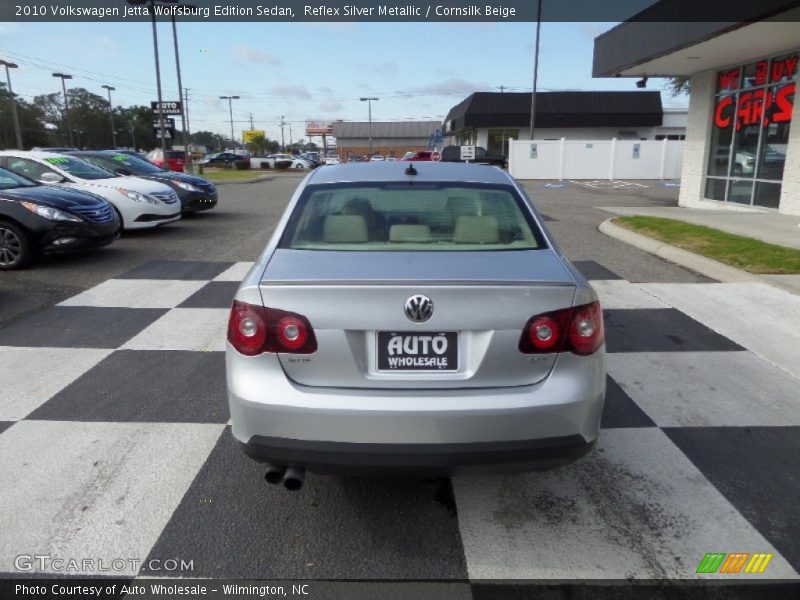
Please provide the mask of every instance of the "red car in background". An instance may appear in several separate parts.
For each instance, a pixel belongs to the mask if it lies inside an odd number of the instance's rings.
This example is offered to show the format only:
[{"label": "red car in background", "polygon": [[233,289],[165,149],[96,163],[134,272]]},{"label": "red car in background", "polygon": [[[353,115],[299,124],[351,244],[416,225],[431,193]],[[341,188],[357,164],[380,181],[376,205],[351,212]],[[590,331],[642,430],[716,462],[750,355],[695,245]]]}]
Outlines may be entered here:
[{"label": "red car in background", "polygon": [[406,161],[436,161],[440,160],[440,155],[438,151],[432,150],[427,150],[423,151],[413,152],[408,152],[399,160]]},{"label": "red car in background", "polygon": [[153,150],[146,155],[146,159],[156,165],[163,168],[178,172],[183,172],[185,165],[185,153],[181,150],[166,150],[166,160],[165,162],[163,150],[159,148]]}]

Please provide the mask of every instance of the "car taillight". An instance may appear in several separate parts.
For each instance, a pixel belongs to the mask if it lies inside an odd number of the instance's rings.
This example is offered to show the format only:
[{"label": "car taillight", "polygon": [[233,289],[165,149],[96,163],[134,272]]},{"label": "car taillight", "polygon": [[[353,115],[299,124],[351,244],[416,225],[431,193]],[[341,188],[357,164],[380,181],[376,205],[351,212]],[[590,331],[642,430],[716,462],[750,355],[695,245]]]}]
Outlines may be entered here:
[{"label": "car taillight", "polygon": [[266,352],[304,354],[309,354],[317,351],[317,344],[313,329],[306,318],[297,314],[238,301],[234,301],[230,315],[228,327],[228,340],[235,349],[242,354],[252,356]]},{"label": "car taillight", "polygon": [[519,344],[520,352],[528,354],[556,353],[569,351],[579,355],[590,355],[601,347],[604,342],[604,332],[602,312],[599,302],[594,302],[589,304],[551,312],[531,317],[525,325]]}]

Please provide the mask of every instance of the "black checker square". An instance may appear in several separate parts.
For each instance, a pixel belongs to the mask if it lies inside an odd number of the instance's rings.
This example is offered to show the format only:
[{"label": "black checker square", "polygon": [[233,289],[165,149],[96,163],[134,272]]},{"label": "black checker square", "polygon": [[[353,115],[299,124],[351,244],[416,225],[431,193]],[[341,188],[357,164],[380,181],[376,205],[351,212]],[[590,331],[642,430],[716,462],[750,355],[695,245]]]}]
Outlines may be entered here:
[{"label": "black checker square", "polygon": [[665,352],[676,351],[691,352],[742,351],[742,347],[674,308],[666,309],[604,309],[606,348],[609,353],[624,352]]},{"label": "black checker square", "polygon": [[154,260],[145,263],[131,270],[116,277],[118,279],[144,279],[167,280],[211,280],[235,264],[230,262],[184,261]]},{"label": "black checker square", "polygon": [[605,429],[616,428],[629,428],[656,427],[655,423],[617,383],[611,376],[606,375],[606,393],[601,422],[601,428]]},{"label": "black checker square", "polygon": [[0,330],[0,346],[51,347],[115,349],[138,334],[166,313],[167,309],[67,306],[54,306],[35,313]]},{"label": "black checker square", "polygon": [[154,351],[119,350],[113,353],[35,410],[26,418],[34,420],[105,422],[227,423],[229,416],[225,378],[224,352]]},{"label": "black checker square", "polygon": [[725,497],[781,554],[796,571],[800,571],[800,538],[797,534],[800,529],[800,426],[770,427],[755,427],[713,427],[663,428],[666,434],[703,474]]},{"label": "black checker square", "polygon": [[16,423],[13,421],[9,422],[5,421],[0,421],[0,434],[10,427]]},{"label": "black checker square", "polygon": [[179,305],[179,308],[230,308],[232,304],[234,296],[240,284],[239,282],[217,281],[211,281],[196,292]]},{"label": "black checker square", "polygon": [[[246,457],[235,443],[228,426],[152,548],[150,557],[189,556],[194,560],[193,577],[220,577],[246,579],[385,579],[450,580],[467,578],[466,564],[449,480],[347,478],[308,474],[301,492],[289,492],[279,485],[264,482],[264,466]],[[155,575],[144,569],[139,576]]]},{"label": "black checker square", "polygon": [[588,260],[579,260],[577,261],[571,261],[577,270],[588,280],[619,280],[623,278],[606,267],[594,261]]}]

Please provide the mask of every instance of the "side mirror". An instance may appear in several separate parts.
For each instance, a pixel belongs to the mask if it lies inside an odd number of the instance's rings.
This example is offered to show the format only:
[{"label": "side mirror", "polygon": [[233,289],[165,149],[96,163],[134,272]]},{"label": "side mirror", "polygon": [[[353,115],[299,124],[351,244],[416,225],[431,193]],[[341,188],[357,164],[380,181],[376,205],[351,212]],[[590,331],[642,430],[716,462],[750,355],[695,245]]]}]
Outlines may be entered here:
[{"label": "side mirror", "polygon": [[119,168],[115,170],[116,174],[124,176],[131,176],[132,172],[124,168]]},{"label": "side mirror", "polygon": [[44,184],[56,184],[61,183],[65,181],[64,177],[56,173],[52,172],[46,172],[41,175],[39,181]]}]

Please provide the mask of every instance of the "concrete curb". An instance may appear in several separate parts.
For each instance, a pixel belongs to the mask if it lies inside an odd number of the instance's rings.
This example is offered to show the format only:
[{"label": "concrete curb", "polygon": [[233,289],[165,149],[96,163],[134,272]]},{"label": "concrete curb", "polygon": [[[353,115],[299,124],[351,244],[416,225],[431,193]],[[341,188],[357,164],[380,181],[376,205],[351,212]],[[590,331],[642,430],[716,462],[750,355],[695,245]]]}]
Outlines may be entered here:
[{"label": "concrete curb", "polygon": [[794,294],[798,294],[798,289],[730,266],[709,258],[690,252],[618,226],[613,223],[613,217],[599,224],[599,230],[604,234],[664,259],[721,282],[756,282],[763,283],[776,287]]},{"label": "concrete curb", "polygon": [[209,179],[216,187],[227,185],[236,185],[256,183],[273,180],[276,177],[273,175],[265,175],[250,179],[238,181],[226,181],[214,182],[213,180]]}]

